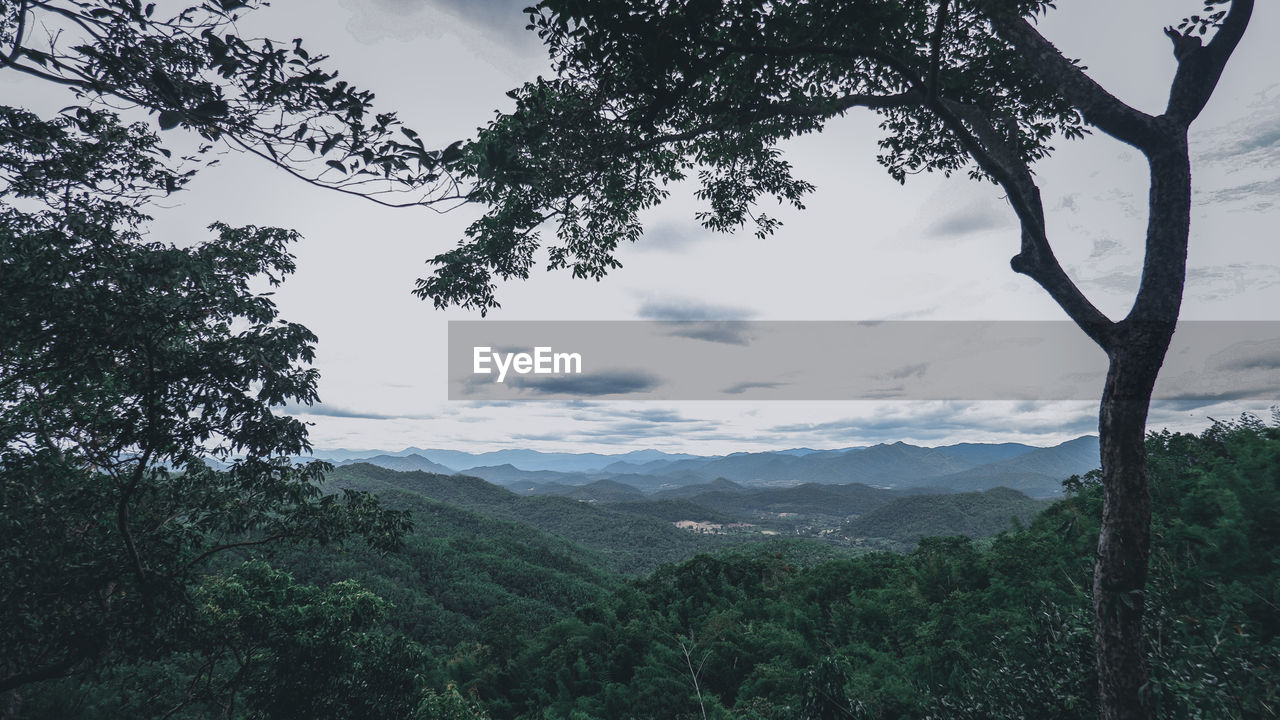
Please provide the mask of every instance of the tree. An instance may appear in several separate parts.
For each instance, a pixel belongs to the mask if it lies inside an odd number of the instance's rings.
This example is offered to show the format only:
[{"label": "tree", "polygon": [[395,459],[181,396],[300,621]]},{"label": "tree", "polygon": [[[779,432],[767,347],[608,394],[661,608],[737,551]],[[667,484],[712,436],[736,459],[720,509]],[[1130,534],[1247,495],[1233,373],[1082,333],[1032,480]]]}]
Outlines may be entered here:
[{"label": "tree", "polygon": [[131,0],[0,0],[0,68],[69,88],[85,103],[106,102],[155,115],[162,131],[181,126],[209,141],[197,152],[199,156],[222,142],[260,157],[306,182],[367,198],[389,206],[426,205],[458,199],[448,166],[458,158],[460,142],[442,150],[428,150],[416,132],[404,126],[392,112],[375,112],[372,93],[356,88],[325,68],[326,56],[310,54],[299,39],[287,42],[239,37],[235,22],[243,15],[268,4],[257,0],[211,0],[187,5],[171,17],[157,14],[157,4]]},{"label": "tree", "polygon": [[[1097,664],[1103,718],[1149,718],[1142,627],[1149,544],[1150,506],[1143,440],[1152,390],[1178,318],[1185,276],[1191,189],[1186,132],[1207,102],[1250,19],[1252,0],[1206,0],[1204,11],[1167,30],[1178,65],[1164,113],[1153,116],[1129,107],[1098,84],[1039,33],[1032,21],[1053,6],[1046,0],[924,0],[782,3],[759,0],[696,0],[687,2],[545,0],[531,11],[531,23],[550,50],[557,75],[514,89],[515,111],[497,116],[465,149],[465,173],[475,182],[470,198],[489,206],[459,247],[434,258],[435,270],[415,291],[440,306],[495,308],[495,280],[528,277],[544,223],[553,225],[560,242],[549,247],[551,269],[569,268],[576,277],[598,278],[616,266],[615,248],[642,235],[637,213],[665,198],[666,185],[696,171],[708,209],[698,216],[707,228],[728,231],[752,221],[761,235],[774,231],[777,221],[752,209],[763,195],[798,206],[811,185],[793,176],[777,145],[854,108],[868,108],[883,116],[880,161],[899,182],[919,170],[966,173],[1001,186],[1021,226],[1021,247],[1010,266],[1038,282],[1110,359],[1098,418],[1105,497],[1093,592]],[[1095,307],[1064,271],[1053,253],[1032,165],[1050,152],[1054,137],[1076,138],[1093,128],[1143,152],[1150,166],[1149,218],[1141,285],[1126,317],[1114,321]]]},{"label": "tree", "polygon": [[[140,229],[147,219],[137,204],[181,184],[187,177],[166,167],[155,135],[140,125],[122,125],[113,113],[79,107],[48,121],[14,108],[0,107],[0,356],[0,686],[0,693],[76,672],[108,657],[124,660],[159,656],[183,641],[192,626],[192,591],[213,560],[228,551],[282,541],[334,543],[358,534],[380,550],[395,546],[406,528],[404,513],[383,510],[367,494],[323,495],[317,484],[326,464],[295,465],[289,458],[309,450],[305,424],[272,408],[316,401],[316,370],[309,369],[315,338],[305,327],[279,320],[269,293],[255,292],[251,282],[278,284],[294,267],[286,248],[296,235],[276,228],[213,226],[214,239],[185,248],[145,241]],[[206,457],[223,463],[226,470],[210,469]]]},{"label": "tree", "polygon": [[[316,372],[308,368],[316,338],[304,327],[279,320],[269,295],[252,290],[257,283],[277,284],[294,269],[287,247],[297,235],[277,228],[213,226],[214,239],[178,247],[145,239],[146,203],[182,189],[206,152],[223,143],[255,154],[305,181],[390,205],[429,204],[453,195],[448,168],[459,149],[430,150],[391,113],[375,113],[372,93],[350,86],[301,45],[238,37],[235,20],[266,3],[225,0],[179,5],[176,15],[161,17],[155,4],[124,0],[0,0],[0,69],[71,89],[77,102],[50,118],[0,105],[0,400],[0,539],[4,561],[0,576],[0,693],[78,672],[111,657],[119,662],[160,656],[190,640],[195,618],[193,592],[216,559],[235,548],[255,549],[282,541],[336,543],[356,534],[383,551],[396,544],[408,525],[404,513],[384,511],[366,494],[323,495],[318,486],[325,464],[295,465],[289,458],[309,449],[305,425],[274,410],[289,402],[308,404],[316,399]],[[147,126],[122,122],[115,111],[151,114],[162,131],[183,126],[205,141],[192,156],[176,159]],[[215,472],[205,457],[226,467]]]}]

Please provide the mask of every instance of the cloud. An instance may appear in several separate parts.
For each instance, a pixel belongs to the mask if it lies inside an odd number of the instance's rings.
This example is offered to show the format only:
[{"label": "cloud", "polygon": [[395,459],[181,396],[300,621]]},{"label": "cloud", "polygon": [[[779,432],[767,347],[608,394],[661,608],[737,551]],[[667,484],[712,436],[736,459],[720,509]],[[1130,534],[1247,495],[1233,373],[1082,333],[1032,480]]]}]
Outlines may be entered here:
[{"label": "cloud", "polygon": [[626,417],[645,422],[652,423],[681,423],[696,422],[695,420],[683,417],[680,413],[670,410],[655,409],[632,412],[622,414]]},{"label": "cloud", "polygon": [[[1280,285],[1280,266],[1261,264],[1236,264],[1196,267],[1187,269],[1186,286],[1187,294],[1199,300],[1217,300]],[[1084,280],[1082,284],[1107,291],[1129,293],[1136,292],[1140,282],[1138,272],[1114,271],[1107,274]]]},{"label": "cloud", "polygon": [[727,321],[723,322],[703,322],[683,321],[669,327],[667,334],[675,336],[715,343],[743,346],[749,346],[752,338],[748,325],[744,322]]},{"label": "cloud", "polygon": [[977,232],[1005,227],[1010,224],[1009,213],[1000,211],[992,206],[990,202],[985,200],[971,204],[946,214],[936,220],[925,229],[927,234],[936,237],[957,237]]},{"label": "cloud", "polygon": [[[671,435],[672,429],[661,424],[621,421],[623,422],[609,423],[585,429],[577,433],[580,437],[598,442],[604,440],[613,441],[659,437],[667,437]],[[680,431],[681,435],[688,438],[718,429],[714,423],[702,422],[689,426],[681,426]]]},{"label": "cloud", "polygon": [[1229,164],[1267,165],[1280,160],[1280,85],[1272,85],[1259,92],[1248,106],[1246,116],[1229,124],[1203,132],[1194,148],[1196,160]]},{"label": "cloud", "polygon": [[1253,292],[1280,284],[1280,266],[1262,264],[1238,264],[1188,268],[1186,288],[1200,299],[1212,300],[1240,295],[1249,292]]},{"label": "cloud", "polygon": [[756,312],[749,308],[714,304],[693,299],[674,298],[662,300],[646,299],[635,312],[642,319],[674,323],[666,329],[668,335],[718,343],[745,346],[750,344],[752,337],[745,319],[755,316]]},{"label": "cloud", "polygon": [[720,391],[724,394],[737,395],[753,389],[772,389],[784,386],[788,383],[770,382],[763,382],[758,381],[754,382],[741,382],[725,388]]},{"label": "cloud", "polygon": [[407,41],[440,36],[443,28],[460,21],[479,33],[505,45],[531,50],[541,46],[535,34],[526,30],[528,16],[522,10],[531,4],[526,0],[343,0],[343,4],[352,15],[349,28],[359,41],[369,43],[389,39]]},{"label": "cloud", "polygon": [[528,376],[517,376],[507,381],[512,386],[543,395],[567,395],[590,396],[622,395],[648,392],[661,385],[661,380],[651,373],[638,370],[605,370],[578,375],[572,375],[548,377]]},{"label": "cloud", "polygon": [[1090,259],[1100,259],[1112,256],[1113,252],[1120,247],[1120,243],[1112,239],[1103,237],[1094,240],[1093,248],[1089,256]]},{"label": "cloud", "polygon": [[920,363],[905,366],[889,372],[885,375],[891,379],[904,379],[914,377],[923,377],[930,364],[928,363]]},{"label": "cloud", "polygon": [[662,321],[710,321],[745,320],[757,315],[756,311],[746,307],[722,305],[685,298],[671,298],[663,300],[645,300],[635,312],[642,319]]},{"label": "cloud", "polygon": [[320,403],[312,405],[300,405],[296,403],[291,403],[282,408],[283,413],[291,416],[304,415],[339,418],[382,420],[409,419],[436,419],[440,414],[408,414],[382,413],[358,410]]},{"label": "cloud", "polygon": [[1003,403],[980,403],[947,402],[939,404],[895,404],[879,406],[874,414],[864,417],[853,417],[819,423],[799,423],[776,425],[767,430],[774,435],[800,435],[815,441],[836,443],[892,441],[913,437],[919,441],[952,438],[959,433],[991,436],[1063,434],[1080,435],[1097,432],[1097,414],[1092,403],[1053,404],[1021,403],[1011,407]]},{"label": "cloud", "polygon": [[1152,401],[1152,408],[1179,411],[1193,411],[1228,402],[1238,402],[1242,400],[1256,400],[1269,397],[1280,399],[1276,394],[1276,388],[1244,388],[1228,391],[1213,393],[1182,393]]},{"label": "cloud", "polygon": [[[494,25],[511,25],[514,17],[522,26],[526,24],[527,14],[522,10],[532,4],[526,0],[426,0],[432,4],[450,11],[463,19],[473,22]],[[381,2],[391,4],[420,4],[425,0],[380,0]]]},{"label": "cloud", "polygon": [[682,251],[695,244],[710,237],[711,232],[695,224],[669,221],[656,222],[645,228],[643,236],[635,245],[635,249],[639,251],[656,251],[661,252]]},{"label": "cloud", "polygon": [[1138,288],[1140,279],[1137,272],[1114,271],[1106,274],[1082,280],[1080,284],[1112,292],[1119,292],[1128,293],[1135,292]]},{"label": "cloud", "polygon": [[1221,369],[1232,371],[1267,370],[1280,370],[1280,355],[1271,354],[1269,355],[1259,355],[1237,358],[1219,365]]},{"label": "cloud", "polygon": [[1256,181],[1202,194],[1198,200],[1198,204],[1205,205],[1212,205],[1221,203],[1242,202],[1249,201],[1248,209],[1257,210],[1268,210],[1274,206],[1277,198],[1280,194],[1280,177],[1266,180]]}]

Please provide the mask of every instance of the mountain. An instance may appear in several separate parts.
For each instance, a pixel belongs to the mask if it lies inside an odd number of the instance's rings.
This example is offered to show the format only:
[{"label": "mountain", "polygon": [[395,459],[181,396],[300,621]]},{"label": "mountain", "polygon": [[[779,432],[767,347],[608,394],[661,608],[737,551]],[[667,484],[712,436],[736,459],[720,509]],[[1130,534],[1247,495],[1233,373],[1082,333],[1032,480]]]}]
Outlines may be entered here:
[{"label": "mountain", "polygon": [[614,503],[621,503],[645,500],[645,494],[633,486],[607,479],[603,479],[585,485],[568,487],[558,486],[564,490],[559,492],[537,493],[533,494],[553,494],[587,502]]},{"label": "mountain", "polygon": [[552,471],[568,473],[584,473],[598,471],[613,463],[622,462],[641,464],[657,461],[691,459],[697,456],[685,454],[673,454],[650,449],[617,454],[581,453],[551,453],[522,449],[509,449],[480,453],[471,453],[453,450],[427,449],[412,447],[393,455],[417,454],[437,463],[460,470],[470,470],[474,468],[509,464],[519,469],[529,471]]},{"label": "mountain", "polygon": [[592,453],[549,453],[515,449],[475,454],[456,451],[411,449],[338,462],[345,464],[364,462],[395,470],[417,470],[447,474],[454,468],[527,495],[559,495],[604,502],[616,501],[618,497],[570,489],[607,479],[659,497],[688,497],[702,490],[669,492],[678,488],[704,485],[720,477],[742,486],[795,486],[810,483],[840,485],[855,484],[914,491],[930,488],[944,492],[977,491],[1005,485],[1036,497],[1060,495],[1060,481],[1098,466],[1098,438],[1088,435],[1053,447],[1040,448],[1018,443],[965,443],[929,448],[900,442],[834,450],[795,449],[772,452],[745,452],[719,456],[697,456],[648,450],[611,455]]},{"label": "mountain", "polygon": [[854,483],[899,488],[933,485],[933,479],[988,463],[1005,462],[1035,451],[1034,447],[1017,444],[967,444],[930,448],[898,442],[868,447],[829,451],[735,453],[727,456],[670,462],[657,469],[650,467],[647,471],[668,474],[680,473],[708,479],[722,477],[744,484],[801,484],[805,483],[844,484]]},{"label": "mountain", "polygon": [[607,479],[658,498],[692,497],[704,492],[727,492],[736,488],[702,488],[720,478],[741,487],[796,487],[807,483],[869,486],[903,491],[966,492],[1002,487],[1015,489],[1035,498],[1061,495],[1061,481],[1098,466],[1098,437],[1085,436],[1051,447],[1035,447],[1018,443],[959,443],[950,446],[921,447],[902,442],[837,450],[812,450],[808,448],[771,452],[736,452],[732,455],[702,456],[671,454],[653,449],[613,455],[507,450],[473,454],[469,452],[411,449],[339,461],[340,466],[364,462],[395,470],[421,470],[427,473],[452,474],[454,469],[528,496],[556,495],[597,502],[623,501],[616,487],[603,486],[593,489],[574,489]]},{"label": "mountain", "polygon": [[755,517],[761,514],[793,513],[810,515],[837,516],[859,515],[891,502],[899,493],[858,484],[836,485],[808,483],[795,487],[771,489],[750,489],[742,488],[704,492],[684,499],[711,510],[743,519]]},{"label": "mountain", "polygon": [[347,465],[357,463],[366,463],[398,471],[420,471],[444,474],[452,474],[454,470],[446,466],[433,462],[418,454],[411,454],[402,456],[381,454],[370,457],[345,460],[335,464],[340,465]]},{"label": "mountain", "polygon": [[545,470],[525,470],[508,463],[499,465],[472,467],[457,473],[481,478],[491,483],[504,486],[553,484],[570,485],[581,485],[591,481],[587,474]]},{"label": "mountain", "polygon": [[652,517],[625,513],[565,497],[545,496],[525,497],[477,478],[464,475],[441,475],[422,472],[398,472],[368,464],[353,464],[337,468],[325,478],[331,487],[365,490],[386,497],[406,494],[436,501],[501,520],[522,523],[580,545],[601,557],[610,570],[630,575],[647,573],[663,563],[676,562],[725,545],[731,541],[724,537],[694,534]]},{"label": "mountain", "polygon": [[939,449],[920,447],[901,442],[890,444],[881,444],[864,449],[799,458],[806,472],[806,481],[837,484],[856,483],[884,487],[909,487],[927,484],[926,480],[963,469],[966,465],[962,460],[950,457]]},{"label": "mountain", "polygon": [[972,466],[1003,461],[1040,449],[1036,447],[1019,443],[1001,443],[997,444],[983,443],[960,443],[954,445],[938,447],[934,449],[949,457],[968,464]]},{"label": "mountain", "polygon": [[701,483],[663,490],[653,493],[654,499],[681,498],[687,498],[706,493],[714,492],[741,493],[749,492],[748,488],[720,476],[709,483]]},{"label": "mountain", "polygon": [[936,479],[936,484],[955,490],[984,490],[998,485],[1019,490],[1033,497],[1050,497],[1061,495],[1061,482],[1071,476],[1085,473],[1099,466],[1099,445],[1097,436],[1083,436],[1056,446],[1036,449],[999,462],[986,464]]},{"label": "mountain", "polygon": [[676,499],[665,499],[657,500],[648,499],[636,501],[630,501],[604,506],[609,509],[624,513],[649,517],[672,523],[683,520],[725,524],[736,522],[739,518],[714,511],[686,500]]},{"label": "mountain", "polygon": [[1034,500],[1019,492],[1008,488],[995,488],[981,492],[935,495],[922,495],[898,498],[851,521],[843,529],[843,534],[852,538],[885,538],[912,545],[927,536],[965,535],[971,537],[985,537],[1013,528],[1013,518],[1024,524],[1049,505],[1048,501]]}]

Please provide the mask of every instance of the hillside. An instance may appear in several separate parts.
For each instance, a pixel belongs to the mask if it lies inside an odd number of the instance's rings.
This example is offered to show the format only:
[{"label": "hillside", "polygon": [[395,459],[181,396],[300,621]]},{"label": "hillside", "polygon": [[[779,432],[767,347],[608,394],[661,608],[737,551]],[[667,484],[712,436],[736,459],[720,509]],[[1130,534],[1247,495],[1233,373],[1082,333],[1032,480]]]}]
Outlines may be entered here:
[{"label": "hillside", "polygon": [[651,500],[629,501],[601,506],[614,511],[653,518],[666,522],[672,523],[683,520],[689,520],[700,522],[728,524],[738,521],[740,518],[714,511],[706,507],[681,499],[662,499],[660,500]]},{"label": "hillside", "polygon": [[860,515],[890,502],[898,495],[894,492],[858,484],[838,485],[825,485],[814,483],[807,483],[796,487],[758,490],[715,490],[686,497],[689,502],[720,512],[740,517],[757,516],[762,513],[794,513],[812,515],[839,516]]},{"label": "hillside", "polygon": [[[496,518],[526,524],[570,541],[599,554],[609,569],[625,574],[638,574],[650,571],[662,563],[679,561],[730,542],[724,537],[691,534],[657,518],[621,512],[558,496],[523,497],[478,478],[461,475],[447,476],[420,472],[400,473],[368,464],[356,464],[337,468],[326,478],[331,487],[365,490],[384,496],[393,490],[435,500]],[[390,504],[398,502],[399,494],[387,497]]]},{"label": "hillside", "polygon": [[[484,637],[484,621],[497,609],[518,615],[529,629],[545,627],[586,603],[601,599],[620,584],[621,577],[609,571],[608,557],[527,524],[507,521],[435,500],[406,488],[383,486],[378,491],[384,504],[411,512],[415,526],[399,552],[384,556],[359,547],[340,554],[321,554],[308,550],[286,552],[278,562],[302,581],[320,584],[352,579],[392,603],[390,622],[435,653],[447,652],[462,642],[478,642]],[[335,488],[348,485],[340,479],[332,479]]]},{"label": "hillside", "polygon": [[923,537],[963,535],[973,538],[986,537],[1014,527],[1013,519],[1025,524],[1050,503],[1033,499],[1020,492],[1006,488],[997,488],[981,492],[938,495],[923,495],[898,498],[851,521],[842,528],[842,533],[851,538],[884,538],[912,546]]},{"label": "hillside", "polygon": [[687,498],[711,492],[744,493],[751,491],[742,485],[721,477],[707,483],[702,483],[657,491],[653,494],[653,498]]}]

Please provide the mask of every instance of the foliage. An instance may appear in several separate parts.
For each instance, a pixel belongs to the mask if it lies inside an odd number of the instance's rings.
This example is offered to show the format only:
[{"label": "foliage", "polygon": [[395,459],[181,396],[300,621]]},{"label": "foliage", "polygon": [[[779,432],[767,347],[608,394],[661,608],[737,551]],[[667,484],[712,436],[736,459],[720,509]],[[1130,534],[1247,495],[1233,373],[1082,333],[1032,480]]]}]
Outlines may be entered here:
[{"label": "foliage", "polygon": [[[1073,494],[1042,513],[1028,527],[999,535],[985,547],[963,538],[925,538],[909,555],[872,554],[799,565],[762,548],[720,557],[701,556],[681,565],[664,567],[526,641],[511,659],[453,668],[456,681],[482,698],[493,717],[665,718],[683,714],[734,717],[937,718],[1093,718],[1098,714],[1089,593],[1092,558],[1101,512],[1101,491],[1096,484],[1076,482]],[[1280,690],[1280,625],[1274,612],[1279,577],[1273,516],[1280,498],[1280,428],[1249,419],[1219,424],[1199,436],[1163,433],[1149,437],[1156,519],[1147,649],[1158,713],[1165,717],[1252,718],[1273,715]],[[698,670],[696,691],[683,653],[688,649]]]},{"label": "foliage", "polygon": [[[779,221],[753,209],[763,196],[800,207],[812,185],[793,176],[778,147],[783,140],[815,131],[853,107],[868,107],[883,116],[880,161],[898,181],[925,169],[990,177],[990,168],[972,163],[966,143],[970,130],[948,120],[942,104],[983,115],[1007,145],[1008,153],[1029,164],[1047,154],[1055,132],[1070,138],[1083,134],[1082,114],[1033,71],[1011,44],[994,32],[982,2],[824,2],[783,4],[744,0],[656,3],[631,0],[601,3],[548,0],[531,9],[531,23],[550,51],[557,74],[511,91],[516,110],[498,116],[465,150],[464,168],[476,185],[471,197],[490,209],[468,229],[466,243],[435,258],[436,274],[419,282],[417,293],[442,305],[455,304],[484,310],[496,306],[494,278],[528,277],[543,222],[553,222],[559,244],[550,247],[550,268],[570,268],[575,276],[597,278],[618,265],[613,253],[619,243],[640,238],[639,212],[664,200],[669,184],[696,174],[705,208],[698,218],[708,228],[728,231],[752,222],[761,236],[774,231]],[[1007,11],[1031,14],[1047,3],[1021,1]]]},{"label": "foliage", "polygon": [[[476,478],[419,472],[397,472],[362,463],[338,467],[329,477],[335,486],[365,490],[382,494],[392,502],[408,493],[455,505],[493,518],[525,524],[566,539],[602,556],[611,571],[627,574],[643,574],[663,563],[686,559],[696,554],[732,542],[724,537],[698,535],[673,527],[670,522],[555,496],[520,496]],[[397,491],[388,495],[389,488]]]},{"label": "foliage", "polygon": [[910,544],[928,536],[964,535],[975,538],[987,537],[1028,521],[1049,504],[1045,501],[1032,500],[1016,490],[996,488],[984,492],[914,496],[898,499],[885,506],[874,509],[850,522],[842,531],[849,536],[880,537]]},{"label": "foliage", "polygon": [[[402,514],[382,510],[368,494],[322,495],[316,483],[325,465],[297,466],[287,458],[309,448],[304,424],[272,408],[315,400],[314,337],[305,327],[279,320],[269,294],[253,290],[255,284],[277,285],[294,267],[286,247],[295,234],[272,228],[213,226],[214,239],[181,247],[143,240],[139,197],[183,182],[157,159],[157,139],[141,125],[122,125],[111,112],[80,109],[48,121],[5,107],[0,118],[0,292],[7,299],[0,311],[0,513],[0,692],[69,673],[94,662],[161,655],[189,629],[193,587],[213,555],[284,539],[332,544],[357,533],[382,550],[395,546],[406,525]],[[203,461],[209,455],[230,463],[226,471],[214,472]]]},{"label": "foliage", "polygon": [[0,70],[20,73],[73,90],[87,109],[102,100],[154,114],[160,129],[187,128],[207,142],[198,152],[203,155],[220,141],[252,153],[315,185],[364,196],[389,205],[430,203],[457,196],[447,170],[459,153],[456,145],[442,151],[426,149],[417,133],[401,124],[394,113],[375,111],[372,93],[352,86],[326,67],[327,56],[310,54],[299,39],[287,42],[240,37],[236,23],[242,16],[268,4],[257,0],[221,0],[179,4],[169,16],[164,5],[126,0],[5,0],[0,3]]},{"label": "foliage", "polygon": [[[395,717],[592,718],[928,718],[1093,718],[1098,711],[1088,588],[1101,509],[1101,488],[1087,477],[1070,483],[1071,493],[1024,526],[978,544],[964,537],[922,539],[913,551],[840,557],[813,543],[748,544],[718,556],[702,555],[622,584],[605,572],[606,559],[529,527],[437,502],[406,487],[381,487],[385,503],[412,511],[417,522],[402,554],[382,556],[354,547],[345,554],[275,553],[272,563],[293,568],[292,577],[256,561],[204,579],[187,646],[161,658],[64,682],[28,701],[30,717],[148,715],[183,703],[178,718],[225,711],[226,689],[236,686],[234,717]],[[1280,501],[1280,429],[1247,417],[1195,435],[1162,433],[1149,436],[1155,511],[1155,542],[1147,632],[1153,696],[1163,717],[1266,718],[1280,696],[1280,625],[1274,612],[1280,580],[1273,516]],[[465,479],[419,474],[420,489],[453,480],[462,486],[453,500],[485,492]],[[199,676],[225,692],[187,694]]]},{"label": "foliage", "polygon": [[308,582],[324,584],[351,578],[390,602],[389,622],[429,650],[437,658],[449,657],[457,648],[487,647],[486,653],[502,654],[522,632],[540,629],[571,614],[576,608],[599,600],[618,585],[618,578],[607,570],[609,563],[599,554],[528,525],[509,522],[410,493],[382,488],[378,498],[386,506],[410,512],[415,526],[398,552],[385,555],[355,547],[337,556],[298,551],[281,553],[274,561]]},{"label": "foliage", "polygon": [[196,606],[187,645],[169,657],[137,666],[113,667],[97,674],[95,685],[36,696],[27,711],[33,717],[75,716],[84,718],[139,717],[201,718],[216,715],[269,719],[408,717],[415,709],[429,658],[419,646],[383,629],[388,604],[350,580],[323,587],[296,584],[291,576],[259,561],[244,564],[225,575],[208,577],[194,592]]}]

